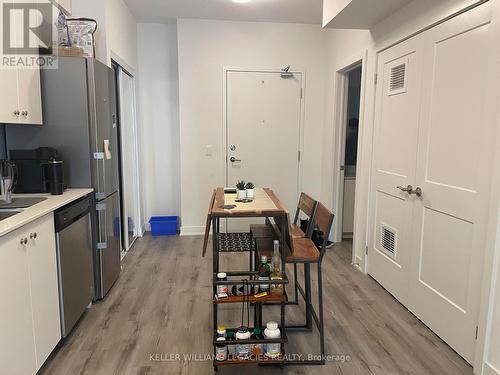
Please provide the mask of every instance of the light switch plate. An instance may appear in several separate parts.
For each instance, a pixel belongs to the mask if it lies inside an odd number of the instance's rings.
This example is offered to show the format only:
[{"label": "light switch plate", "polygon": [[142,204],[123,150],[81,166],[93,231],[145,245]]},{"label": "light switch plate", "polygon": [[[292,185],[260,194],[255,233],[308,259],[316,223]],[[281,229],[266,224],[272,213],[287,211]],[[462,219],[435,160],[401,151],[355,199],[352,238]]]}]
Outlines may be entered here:
[{"label": "light switch plate", "polygon": [[205,155],[208,156],[212,156],[213,154],[213,149],[212,145],[206,145],[206,150]]}]

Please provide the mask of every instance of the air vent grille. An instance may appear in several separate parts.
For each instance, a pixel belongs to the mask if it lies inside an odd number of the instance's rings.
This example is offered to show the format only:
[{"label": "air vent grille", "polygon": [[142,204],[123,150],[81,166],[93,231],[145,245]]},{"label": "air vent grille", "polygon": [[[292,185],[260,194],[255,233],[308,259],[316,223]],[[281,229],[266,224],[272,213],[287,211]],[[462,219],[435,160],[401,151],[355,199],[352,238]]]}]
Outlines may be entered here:
[{"label": "air vent grille", "polygon": [[389,95],[393,95],[402,93],[406,92],[407,68],[407,63],[400,63],[393,66],[390,70],[390,72]]},{"label": "air vent grille", "polygon": [[387,253],[393,257],[395,256],[397,247],[397,231],[392,228],[382,223],[381,228],[381,246]]}]

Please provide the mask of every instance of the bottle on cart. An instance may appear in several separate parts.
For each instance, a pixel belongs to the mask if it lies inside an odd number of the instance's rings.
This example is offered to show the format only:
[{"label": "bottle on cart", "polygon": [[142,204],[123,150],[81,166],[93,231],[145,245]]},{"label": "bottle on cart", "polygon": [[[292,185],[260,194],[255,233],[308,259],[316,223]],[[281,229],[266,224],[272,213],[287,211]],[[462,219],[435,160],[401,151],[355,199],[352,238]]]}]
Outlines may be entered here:
[{"label": "bottle on cart", "polygon": [[[274,251],[272,261],[272,268],[271,281],[275,280],[276,281],[282,281],[282,263],[280,253],[280,243],[277,239],[274,242]],[[276,283],[271,283],[271,294],[283,294],[283,284],[279,283],[275,284]]]},{"label": "bottle on cart", "polygon": [[[242,360],[246,360],[250,358],[251,352],[251,345],[249,344],[244,343],[236,345],[236,355],[238,359]],[[251,338],[251,334],[247,327],[240,327],[237,332],[236,335],[236,340],[247,340]]]},{"label": "bottle on cart", "polygon": [[[267,323],[266,329],[264,330],[264,334],[266,339],[277,339],[281,338],[280,330],[277,322],[272,321]],[[278,358],[281,354],[281,344],[277,343],[269,343],[266,345],[265,356],[269,358],[274,359]]]},{"label": "bottle on cart", "polygon": [[[228,297],[228,286],[226,285],[217,285],[217,298],[223,298]],[[222,281],[227,281],[227,274],[225,273],[218,273],[217,276],[217,281],[221,282]]]},{"label": "bottle on cart", "polygon": [[234,332],[230,330],[228,330],[226,334],[226,342],[228,343],[227,348],[229,358],[233,358],[234,357],[236,352],[235,349],[235,345],[230,345],[230,343],[234,342],[235,339]]},{"label": "bottle on cart", "polygon": [[218,337],[216,340],[217,342],[215,350],[215,355],[216,361],[221,362],[226,361],[227,359],[227,347],[225,343],[227,338],[223,337]]},{"label": "bottle on cart", "polygon": [[[261,261],[258,267],[257,274],[258,272],[258,280],[261,281],[266,281],[270,280],[271,270],[270,266],[267,261],[267,257],[266,255],[262,255],[261,257]],[[260,284],[259,287],[260,292],[268,292],[270,287],[268,283],[266,284]]]},{"label": "bottle on cart", "polygon": [[219,327],[218,325],[217,332],[217,338],[222,337],[226,338],[226,331],[225,326],[220,325]]},{"label": "bottle on cart", "polygon": [[[258,359],[258,357],[262,356],[264,353],[264,347],[262,343],[258,343],[260,344],[253,344],[252,351],[252,355]],[[258,327],[254,329],[252,337],[253,340],[263,340],[264,338],[261,328]]]}]

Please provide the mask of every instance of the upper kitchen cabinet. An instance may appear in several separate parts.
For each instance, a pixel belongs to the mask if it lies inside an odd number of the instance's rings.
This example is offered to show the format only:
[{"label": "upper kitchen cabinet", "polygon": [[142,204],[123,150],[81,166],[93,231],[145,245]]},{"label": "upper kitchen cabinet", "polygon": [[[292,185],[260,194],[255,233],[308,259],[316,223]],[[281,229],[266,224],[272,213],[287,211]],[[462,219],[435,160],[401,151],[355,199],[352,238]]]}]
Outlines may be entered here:
[{"label": "upper kitchen cabinet", "polygon": [[54,0],[54,4],[55,3],[59,6],[57,7],[63,8],[61,9],[67,13],[65,14],[71,15],[72,9],[72,0]]},{"label": "upper kitchen cabinet", "polygon": [[18,70],[18,91],[19,103],[18,107],[20,111],[20,116],[19,114],[17,123],[28,124],[36,124],[43,125],[42,107],[41,92],[40,73],[39,69],[32,68],[34,69],[22,69]]},{"label": "upper kitchen cabinet", "polygon": [[0,122],[12,124],[30,124],[43,125],[41,92],[40,73],[39,68],[34,68],[4,69],[0,69],[0,82],[2,82],[3,89],[0,93]]},{"label": "upper kitchen cabinet", "polygon": [[[32,61],[36,61],[38,48],[32,37],[28,38],[30,44],[26,45],[25,31],[26,17],[27,11],[11,11],[7,14],[3,14],[3,19],[8,21],[10,33],[4,48],[2,61],[8,61],[8,65],[4,63],[0,68],[0,82],[2,82],[2,93],[0,93],[0,122],[12,124],[34,124],[39,125],[43,124],[41,91],[40,72],[38,65]],[[29,17],[42,17],[36,12],[29,12]],[[40,20],[28,18],[29,22],[41,23]]]}]

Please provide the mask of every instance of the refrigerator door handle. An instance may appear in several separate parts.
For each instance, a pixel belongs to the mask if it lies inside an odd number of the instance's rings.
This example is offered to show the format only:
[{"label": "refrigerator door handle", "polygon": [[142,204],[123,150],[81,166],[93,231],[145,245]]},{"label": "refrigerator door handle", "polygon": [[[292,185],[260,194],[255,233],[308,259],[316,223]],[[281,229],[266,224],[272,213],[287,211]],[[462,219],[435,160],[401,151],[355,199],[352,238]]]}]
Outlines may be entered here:
[{"label": "refrigerator door handle", "polygon": [[106,204],[102,203],[98,203],[96,206],[96,210],[98,215],[98,223],[99,237],[100,241],[98,242],[97,247],[99,250],[106,249],[107,247],[107,237],[106,208]]}]

